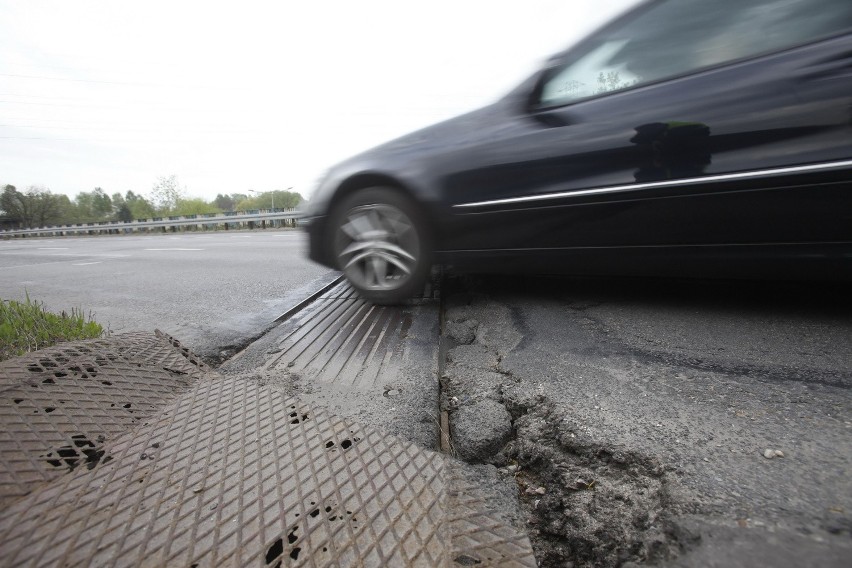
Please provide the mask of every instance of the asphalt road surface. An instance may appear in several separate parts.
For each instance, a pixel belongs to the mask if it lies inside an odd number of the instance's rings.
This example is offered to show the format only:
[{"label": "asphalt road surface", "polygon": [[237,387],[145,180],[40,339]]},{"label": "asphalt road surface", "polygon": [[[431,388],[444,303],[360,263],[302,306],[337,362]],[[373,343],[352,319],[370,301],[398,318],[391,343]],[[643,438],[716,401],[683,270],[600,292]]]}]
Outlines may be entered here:
[{"label": "asphalt road surface", "polygon": [[697,566],[847,566],[852,550],[852,318],[846,285],[487,277],[462,280],[455,290],[444,288],[444,331],[448,341],[442,405],[449,410],[455,448],[468,461],[491,463],[520,486],[523,505],[520,522],[528,528],[542,566],[617,566],[627,562]]},{"label": "asphalt road surface", "polygon": [[[520,488],[520,505],[509,497],[503,507],[532,538],[541,566],[616,566],[636,564],[691,566],[846,566],[852,551],[852,316],[845,285],[504,277],[451,279],[443,288],[441,407],[449,413],[453,449],[511,496]],[[304,259],[304,234],[284,229],[276,231],[0,241],[0,298],[22,299],[26,293],[55,310],[82,307],[115,332],[161,328],[211,360],[265,331],[275,318],[337,275]],[[276,352],[260,341],[260,358]],[[437,341],[425,330],[417,340]],[[377,423],[388,417],[374,412]]]},{"label": "asphalt road surface", "polygon": [[162,234],[0,240],[0,299],[23,300],[27,295],[55,311],[81,308],[114,333],[160,329],[209,360],[215,361],[267,328],[273,320],[334,276],[330,270],[305,259],[305,234],[297,229],[260,231]]}]

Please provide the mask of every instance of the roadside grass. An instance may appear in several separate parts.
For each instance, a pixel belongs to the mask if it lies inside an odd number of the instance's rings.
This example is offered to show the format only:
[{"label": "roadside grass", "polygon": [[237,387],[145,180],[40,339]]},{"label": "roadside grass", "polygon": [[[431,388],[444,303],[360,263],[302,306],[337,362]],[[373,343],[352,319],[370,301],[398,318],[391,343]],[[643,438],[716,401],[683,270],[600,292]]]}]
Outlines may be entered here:
[{"label": "roadside grass", "polygon": [[47,311],[41,302],[32,301],[27,295],[26,302],[0,299],[0,361],[53,345],[59,342],[100,337],[104,335],[103,327],[92,320],[91,315],[85,316],[81,310],[72,308],[70,313],[63,311],[59,314]]}]

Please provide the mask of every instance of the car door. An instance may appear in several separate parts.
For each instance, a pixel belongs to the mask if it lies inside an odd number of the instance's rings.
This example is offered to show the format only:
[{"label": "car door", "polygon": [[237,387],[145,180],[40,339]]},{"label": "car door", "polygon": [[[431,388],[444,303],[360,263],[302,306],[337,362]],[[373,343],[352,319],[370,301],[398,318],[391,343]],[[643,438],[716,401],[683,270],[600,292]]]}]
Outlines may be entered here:
[{"label": "car door", "polygon": [[[666,0],[645,5],[567,52],[541,78],[527,100],[508,99],[507,133],[468,152],[464,158],[469,166],[447,178],[446,187],[455,215],[453,245],[464,250],[520,251],[753,246],[850,240],[849,222],[852,145],[848,125],[838,119],[845,104],[850,114],[849,63],[852,4],[844,0],[718,0]],[[816,79],[831,72],[816,65],[827,43],[834,46],[833,78]]]}]

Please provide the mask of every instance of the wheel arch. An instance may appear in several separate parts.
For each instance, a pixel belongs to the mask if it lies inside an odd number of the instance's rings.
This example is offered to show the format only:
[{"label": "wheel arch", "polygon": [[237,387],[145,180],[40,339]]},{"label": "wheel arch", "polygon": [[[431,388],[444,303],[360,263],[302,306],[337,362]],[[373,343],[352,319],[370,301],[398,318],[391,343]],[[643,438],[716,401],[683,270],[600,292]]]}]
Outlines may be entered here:
[{"label": "wheel arch", "polygon": [[387,174],[374,172],[363,172],[351,176],[343,180],[338,186],[332,198],[332,202],[338,202],[346,196],[356,191],[373,187],[386,187],[403,193],[415,201],[419,201],[415,196],[413,191],[405,184],[395,177]]}]

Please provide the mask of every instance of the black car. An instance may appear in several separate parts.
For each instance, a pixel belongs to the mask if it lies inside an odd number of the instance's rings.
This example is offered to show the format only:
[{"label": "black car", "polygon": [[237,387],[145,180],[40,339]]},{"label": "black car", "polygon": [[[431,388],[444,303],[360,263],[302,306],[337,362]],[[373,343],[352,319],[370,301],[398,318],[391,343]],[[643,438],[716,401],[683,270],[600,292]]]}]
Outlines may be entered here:
[{"label": "black car", "polygon": [[643,3],[553,59],[547,66],[494,104],[381,145],[332,168],[313,195],[308,210],[311,259],[339,269],[365,298],[378,303],[395,303],[420,291],[433,263],[483,270],[530,270],[591,275],[606,274],[803,277],[849,277],[852,260],[852,0],[660,0]]}]

